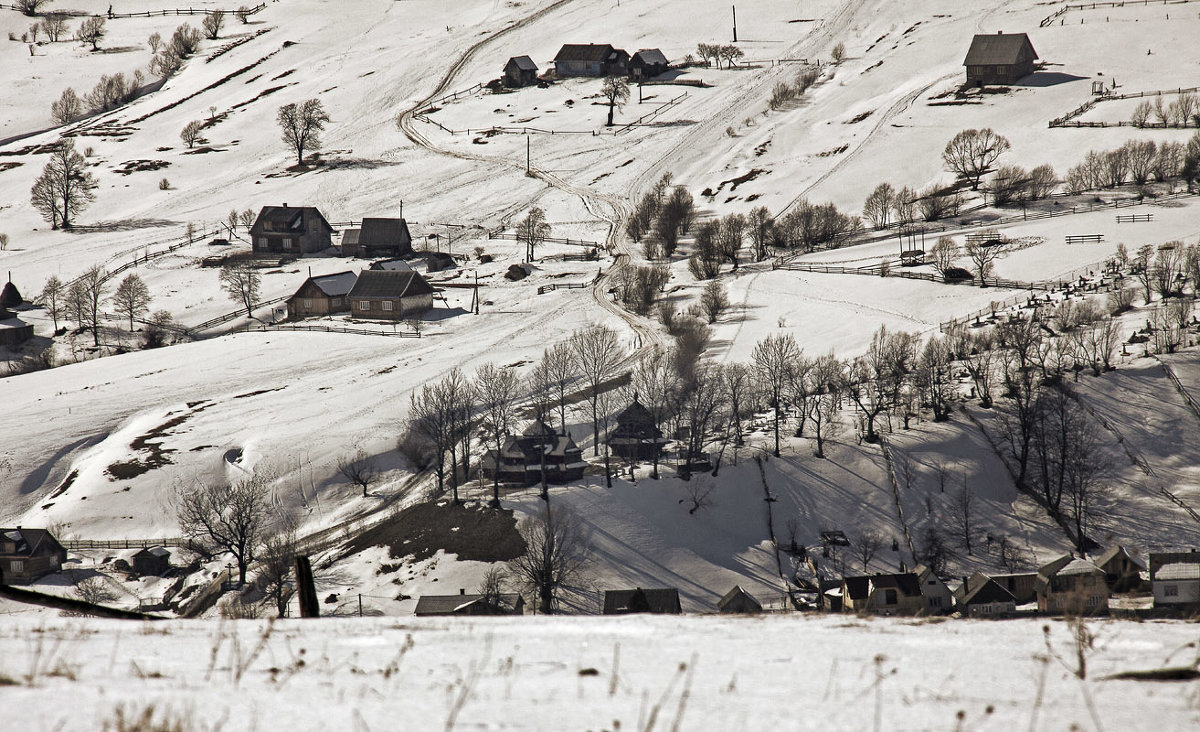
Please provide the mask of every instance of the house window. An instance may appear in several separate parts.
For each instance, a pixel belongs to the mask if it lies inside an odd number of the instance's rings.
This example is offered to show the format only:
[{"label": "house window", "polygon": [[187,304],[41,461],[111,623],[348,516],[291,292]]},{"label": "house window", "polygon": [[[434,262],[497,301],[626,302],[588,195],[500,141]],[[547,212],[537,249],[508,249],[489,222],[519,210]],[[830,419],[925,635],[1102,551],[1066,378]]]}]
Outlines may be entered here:
[{"label": "house window", "polygon": [[889,589],[884,591],[884,605],[893,605],[897,604],[897,594],[896,590]]},{"label": "house window", "polygon": [[368,311],[371,309],[371,305],[370,301],[358,301],[358,309],[364,311]]},{"label": "house window", "polygon": [[393,311],[393,302],[389,301],[383,301],[381,304],[383,311]]},{"label": "house window", "polygon": [[268,244],[267,243],[267,239],[264,237],[257,237],[255,241],[258,248],[266,248]]},{"label": "house window", "polygon": [[930,598],[929,597],[931,607],[942,608],[942,598],[935,596]]},{"label": "house window", "polygon": [[1172,584],[1164,585],[1164,597],[1177,597],[1179,594],[1179,589],[1177,585]]},{"label": "house window", "polygon": [[10,571],[14,573],[24,573],[24,564],[23,560],[12,560],[10,563]]},{"label": "house window", "polygon": [[303,301],[303,307],[306,309],[312,309],[313,305],[313,300],[310,298],[304,298]]},{"label": "house window", "polygon": [[289,251],[293,246],[293,241],[290,239],[283,239],[282,242],[282,248]]}]

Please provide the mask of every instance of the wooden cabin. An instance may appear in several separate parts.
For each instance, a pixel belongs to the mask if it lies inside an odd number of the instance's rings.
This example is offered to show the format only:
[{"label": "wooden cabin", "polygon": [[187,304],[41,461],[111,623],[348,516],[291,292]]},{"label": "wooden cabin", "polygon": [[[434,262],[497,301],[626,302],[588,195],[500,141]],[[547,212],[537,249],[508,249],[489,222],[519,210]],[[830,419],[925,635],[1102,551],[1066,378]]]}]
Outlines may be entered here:
[{"label": "wooden cabin", "polygon": [[1107,614],[1110,594],[1104,571],[1086,559],[1077,559],[1068,554],[1039,568],[1035,584],[1038,610],[1047,613],[1062,613],[1074,615]]},{"label": "wooden cabin", "polygon": [[731,590],[724,595],[718,603],[718,611],[723,614],[754,614],[762,612],[762,604],[737,584]]},{"label": "wooden cabin", "polygon": [[510,58],[504,67],[502,80],[505,87],[510,88],[518,88],[536,85],[538,68],[529,56],[524,55]]},{"label": "wooden cabin", "polygon": [[347,296],[350,302],[352,315],[357,318],[392,320],[398,321],[418,316],[432,308],[434,290],[420,273],[412,271],[365,270],[359,274],[353,287]]},{"label": "wooden cabin", "polygon": [[1008,34],[999,31],[996,35],[984,34],[975,35],[964,62],[966,69],[966,83],[970,86],[1003,85],[1012,84],[1034,71],[1034,61],[1039,58],[1026,33]]},{"label": "wooden cabin", "polygon": [[636,81],[651,79],[669,70],[669,61],[660,49],[641,49],[631,56],[628,66],[630,78]]},{"label": "wooden cabin", "polygon": [[617,424],[606,439],[613,456],[634,460],[649,460],[661,456],[665,445],[670,441],[663,436],[650,411],[640,403],[635,395],[631,404],[616,417]]},{"label": "wooden cabin", "polygon": [[604,593],[603,615],[612,615],[641,613],[660,614],[682,614],[681,605],[677,588],[650,589],[636,588],[634,589],[608,590]]},{"label": "wooden cabin", "polygon": [[622,49],[617,49],[609,44],[564,44],[554,59],[556,76],[561,77],[590,77],[627,76],[629,67],[629,54]]},{"label": "wooden cabin", "polygon": [[1013,594],[992,578],[979,571],[964,580],[962,585],[955,591],[955,601],[959,609],[970,617],[978,617],[989,618],[1010,616],[1016,612],[1016,602]]},{"label": "wooden cabin", "polygon": [[309,277],[287,301],[288,319],[301,319],[307,317],[317,317],[350,311],[350,306],[348,296],[357,281],[358,275],[350,270],[333,274]]},{"label": "wooden cabin", "polygon": [[19,526],[15,528],[0,528],[0,584],[26,584],[32,582],[45,575],[60,571],[67,554],[66,550],[49,531],[42,529],[32,529]]},{"label": "wooden cabin", "polygon": [[350,229],[343,233],[341,247],[343,255],[368,258],[389,257],[401,257],[413,254],[412,237],[405,218],[364,218],[358,229]]},{"label": "wooden cabin", "polygon": [[297,256],[322,251],[332,246],[332,228],[323,215],[314,207],[289,207],[286,203],[281,206],[264,206],[250,230],[252,248],[255,253],[292,255]]},{"label": "wooden cabin", "polygon": [[133,555],[130,560],[131,567],[136,574],[144,576],[162,576],[170,570],[170,551],[161,546],[143,548]]},{"label": "wooden cabin", "polygon": [[521,595],[514,593],[502,593],[491,598],[478,594],[468,594],[463,590],[457,595],[426,595],[419,598],[413,614],[420,616],[469,616],[524,615],[525,602]]}]

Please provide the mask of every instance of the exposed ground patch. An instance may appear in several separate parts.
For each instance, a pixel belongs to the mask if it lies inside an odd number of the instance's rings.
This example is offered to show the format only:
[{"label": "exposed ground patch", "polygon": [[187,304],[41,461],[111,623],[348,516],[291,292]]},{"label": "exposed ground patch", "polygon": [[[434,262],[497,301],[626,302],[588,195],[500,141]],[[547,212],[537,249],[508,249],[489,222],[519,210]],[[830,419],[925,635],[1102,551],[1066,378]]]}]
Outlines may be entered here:
[{"label": "exposed ground patch", "polygon": [[360,535],[347,544],[345,557],[376,546],[387,546],[391,557],[400,558],[411,555],[418,561],[432,557],[439,549],[457,555],[459,560],[490,562],[508,561],[523,555],[527,548],[516,528],[516,520],[511,510],[441,503],[423,503],[402,511],[395,518]]},{"label": "exposed ground patch", "polygon": [[196,414],[206,409],[208,405],[203,405],[176,416],[134,439],[130,444],[131,449],[144,455],[129,460],[113,462],[104,471],[110,476],[110,480],[128,480],[155,469],[171,463],[168,455],[176,450],[162,446],[162,440],[170,434],[173,429],[183,424]]}]

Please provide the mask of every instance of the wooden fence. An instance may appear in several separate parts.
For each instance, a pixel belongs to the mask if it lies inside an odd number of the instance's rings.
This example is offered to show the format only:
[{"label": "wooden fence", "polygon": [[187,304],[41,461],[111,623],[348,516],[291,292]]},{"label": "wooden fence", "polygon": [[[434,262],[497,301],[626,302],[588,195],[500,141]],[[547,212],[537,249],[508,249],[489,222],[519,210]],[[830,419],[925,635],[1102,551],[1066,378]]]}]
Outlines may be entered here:
[{"label": "wooden fence", "polygon": [[452,92],[437,99],[424,103],[421,108],[414,112],[414,117],[422,116],[435,111],[439,107],[449,102],[452,102],[464,97],[472,95],[485,87],[482,83],[478,83],[468,88]]},{"label": "wooden fence", "polygon": [[[575,240],[568,238],[547,237],[542,240],[543,243],[554,243],[582,247],[597,248],[601,245],[596,242],[584,240]],[[494,230],[487,233],[488,239],[499,240],[506,240],[519,241],[518,235],[514,232],[510,233],[506,233],[501,230]]]},{"label": "wooden fence", "polygon": [[250,328],[248,330],[263,332],[276,331],[309,331],[366,335],[406,338],[420,338],[422,334],[418,331],[380,331],[333,326],[290,324],[265,324]]},{"label": "wooden fence", "polygon": [[153,538],[149,539],[135,538],[125,538],[123,539],[97,540],[78,539],[70,540],[59,540],[64,548],[70,551],[77,550],[94,550],[98,549],[117,550],[140,548],[146,548],[158,546],[171,547],[187,547],[190,542],[181,538]]},{"label": "wooden fence", "polygon": [[[195,336],[197,333],[228,322],[245,315],[245,308],[243,307],[235,311],[213,318],[198,325],[190,327],[186,331],[188,335]],[[253,305],[251,309],[253,311],[269,305],[273,305],[287,300],[292,295],[285,295],[273,299],[261,301]]]},{"label": "wooden fence", "polygon": [[1173,94],[1180,95],[1187,93],[1194,93],[1200,91],[1200,87],[1170,89],[1145,91],[1118,95],[1105,95],[1091,99],[1070,112],[1049,121],[1049,127],[1087,127],[1102,128],[1112,126],[1118,127],[1127,126],[1142,128],[1167,128],[1172,126],[1165,122],[1145,122],[1141,124],[1135,124],[1130,120],[1111,122],[1104,121],[1094,122],[1080,122],[1074,120],[1102,102],[1115,101]]},{"label": "wooden fence", "polygon": [[[212,8],[203,8],[199,9],[189,8],[187,9],[169,9],[128,13],[108,13],[107,17],[111,19],[117,19],[141,17],[151,17],[189,15],[206,15],[216,10]],[[261,3],[246,10],[246,15],[254,15],[265,9],[266,3]],[[224,10],[225,16],[234,17],[237,11],[231,10]]]},{"label": "wooden fence", "polygon": [[555,283],[539,286],[538,291],[539,295],[561,289],[583,289],[589,287],[591,283]]},{"label": "wooden fence", "polygon": [[649,113],[639,118],[616,129],[613,134],[619,135],[629,131],[633,127],[644,123],[654,118],[666,110],[678,105],[688,96],[688,91],[668,101]]},{"label": "wooden fence", "polygon": [[1058,19],[1070,11],[1110,8],[1119,8],[1127,6],[1150,5],[1160,5],[1164,6],[1184,4],[1200,1],[1200,0],[1117,0],[1113,1],[1086,3],[1072,5],[1068,4],[1040,21],[1039,27],[1045,27],[1052,24],[1054,20]]}]

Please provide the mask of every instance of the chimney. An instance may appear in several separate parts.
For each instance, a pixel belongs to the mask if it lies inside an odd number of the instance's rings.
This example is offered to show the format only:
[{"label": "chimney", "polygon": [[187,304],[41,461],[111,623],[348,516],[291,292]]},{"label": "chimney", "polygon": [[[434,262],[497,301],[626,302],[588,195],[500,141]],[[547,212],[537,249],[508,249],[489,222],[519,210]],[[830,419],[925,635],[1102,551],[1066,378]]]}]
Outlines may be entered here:
[{"label": "chimney", "polygon": [[460,588],[460,595],[465,595],[465,588]]},{"label": "chimney", "polygon": [[288,206],[288,205],[285,201],[282,205],[283,208],[287,208]]},{"label": "chimney", "polygon": [[1003,31],[1001,30],[1002,31],[997,31],[997,35],[1003,35]]}]

